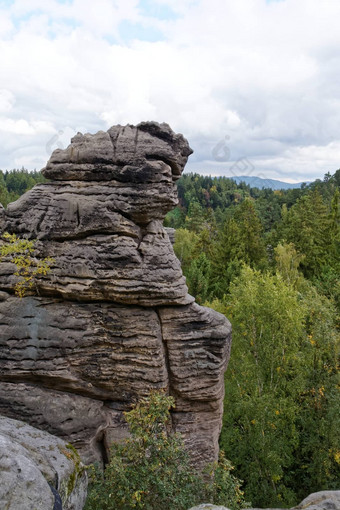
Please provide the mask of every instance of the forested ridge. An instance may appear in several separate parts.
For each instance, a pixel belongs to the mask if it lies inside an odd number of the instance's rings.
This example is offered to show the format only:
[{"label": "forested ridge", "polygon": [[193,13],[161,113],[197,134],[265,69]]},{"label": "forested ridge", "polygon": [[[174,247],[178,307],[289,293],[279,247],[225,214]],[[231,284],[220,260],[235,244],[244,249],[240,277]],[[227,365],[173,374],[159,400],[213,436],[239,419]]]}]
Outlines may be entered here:
[{"label": "forested ridge", "polygon": [[0,203],[5,207],[11,202],[16,200],[24,193],[33,187],[35,184],[46,181],[41,172],[36,170],[31,172],[26,169],[23,168],[19,169],[15,169],[8,171],[9,170],[4,171],[0,170]]},{"label": "forested ridge", "polygon": [[176,228],[175,252],[181,261],[189,289],[199,302],[225,314],[233,325],[233,342],[231,359],[226,375],[225,411],[220,446],[235,466],[235,474],[245,481],[245,496],[255,506],[292,506],[312,492],[327,489],[339,488],[340,472],[340,453],[339,449],[340,411],[338,375],[340,290],[340,206],[339,201],[340,169],[333,175],[327,174],[324,179],[298,189],[276,191],[253,188],[222,177],[206,177],[191,174],[183,175],[178,184],[180,205],[166,217],[166,225]]},{"label": "forested ridge", "polygon": [[[220,446],[235,467],[235,475],[244,480],[245,498],[255,506],[292,506],[312,492],[339,487],[340,471],[340,450],[339,446],[340,414],[338,371],[340,291],[340,169],[334,175],[326,174],[324,179],[298,189],[276,191],[253,188],[226,178],[184,174],[178,182],[179,206],[167,215],[165,225],[176,229],[175,251],[181,262],[190,292],[201,303],[227,315],[233,326],[232,355],[226,375],[225,411]],[[21,170],[0,173],[0,202],[5,206],[35,184],[44,180],[40,173]]]}]

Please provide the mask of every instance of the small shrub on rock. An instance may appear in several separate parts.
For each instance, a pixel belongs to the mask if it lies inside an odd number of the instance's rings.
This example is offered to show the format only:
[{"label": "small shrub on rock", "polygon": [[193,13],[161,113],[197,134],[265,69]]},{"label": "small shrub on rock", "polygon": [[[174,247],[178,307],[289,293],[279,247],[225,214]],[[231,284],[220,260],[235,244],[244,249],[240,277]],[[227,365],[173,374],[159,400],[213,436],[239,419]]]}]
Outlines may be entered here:
[{"label": "small shrub on rock", "polygon": [[231,466],[224,458],[219,465],[211,466],[208,481],[190,465],[189,458],[180,435],[170,433],[167,429],[170,416],[170,408],[174,406],[174,399],[162,392],[151,392],[149,396],[140,400],[130,412],[125,413],[126,420],[129,425],[131,436],[122,442],[112,445],[110,461],[103,473],[92,468],[92,480],[85,510],[128,510],[135,509],[154,510],[162,508],[169,510],[185,510],[196,504],[205,501],[222,502],[232,510],[237,510],[246,507],[240,487],[240,483],[230,472]]}]

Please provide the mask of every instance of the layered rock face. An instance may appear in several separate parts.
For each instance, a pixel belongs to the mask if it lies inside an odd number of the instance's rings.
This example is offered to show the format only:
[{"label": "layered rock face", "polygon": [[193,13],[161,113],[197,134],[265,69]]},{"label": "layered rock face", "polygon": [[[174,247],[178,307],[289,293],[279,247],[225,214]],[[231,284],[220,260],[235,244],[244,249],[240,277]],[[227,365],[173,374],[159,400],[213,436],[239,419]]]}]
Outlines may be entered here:
[{"label": "layered rock face", "polygon": [[34,294],[20,299],[13,295],[16,268],[9,258],[1,259],[0,268],[0,414],[20,419],[72,442],[85,461],[106,460],[110,443],[127,435],[123,411],[128,410],[133,402],[153,389],[163,389],[175,397],[176,407],[172,413],[172,429],[182,433],[194,462],[201,466],[217,458],[224,390],[223,377],[229,357],[231,334],[230,324],[221,314],[197,305],[188,293],[182,271],[162,222],[166,213],[177,204],[176,180],[180,176],[191,150],[186,140],[172,131],[168,125],[150,122],[126,127],[117,126],[94,135],[77,135],[66,150],[56,149],[43,172],[50,182],[38,185],[0,213],[0,229],[35,241],[35,258],[54,257],[49,275],[37,277]]}]

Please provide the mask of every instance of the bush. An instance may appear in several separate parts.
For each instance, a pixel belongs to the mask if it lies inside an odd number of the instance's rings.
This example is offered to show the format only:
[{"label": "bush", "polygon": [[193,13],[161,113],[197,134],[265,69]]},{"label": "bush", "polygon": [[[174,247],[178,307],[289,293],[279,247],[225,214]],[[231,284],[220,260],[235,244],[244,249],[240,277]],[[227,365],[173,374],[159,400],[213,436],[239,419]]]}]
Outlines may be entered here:
[{"label": "bush", "polygon": [[189,458],[180,435],[169,433],[167,429],[170,415],[170,408],[174,406],[174,399],[163,392],[151,392],[149,396],[140,400],[130,412],[125,413],[126,420],[129,425],[131,436],[120,443],[112,445],[110,461],[103,473],[92,468],[92,479],[85,510],[125,510],[136,509],[155,510],[163,507],[169,510],[185,510],[203,501],[211,500],[227,505],[233,510],[245,507],[239,481],[229,473],[232,467],[224,458],[219,465],[210,466],[210,471],[205,478],[190,465]]},{"label": "bush", "polygon": [[2,258],[5,258],[16,265],[17,269],[14,273],[14,275],[20,278],[14,286],[15,295],[21,298],[26,296],[27,292],[31,291],[36,283],[36,277],[48,274],[50,270],[50,266],[54,263],[54,259],[50,257],[38,260],[34,258],[35,245],[35,241],[30,241],[25,239],[21,239],[16,236],[17,235],[6,232],[2,235],[4,241],[3,245],[0,239],[0,263]]}]

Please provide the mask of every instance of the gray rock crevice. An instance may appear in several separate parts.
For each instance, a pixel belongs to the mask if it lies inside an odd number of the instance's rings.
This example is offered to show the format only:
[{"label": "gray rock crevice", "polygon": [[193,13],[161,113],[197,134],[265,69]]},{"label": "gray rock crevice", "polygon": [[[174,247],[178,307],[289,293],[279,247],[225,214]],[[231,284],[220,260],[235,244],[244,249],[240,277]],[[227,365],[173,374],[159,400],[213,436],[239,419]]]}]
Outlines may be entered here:
[{"label": "gray rock crevice", "polygon": [[160,329],[160,336],[163,353],[164,359],[164,365],[166,370],[167,376],[167,384],[166,388],[169,395],[174,396],[175,389],[172,383],[172,378],[171,367],[170,363],[168,346],[165,340],[164,341],[163,327],[160,313],[158,308],[156,308],[155,311],[157,315],[158,320]]}]

